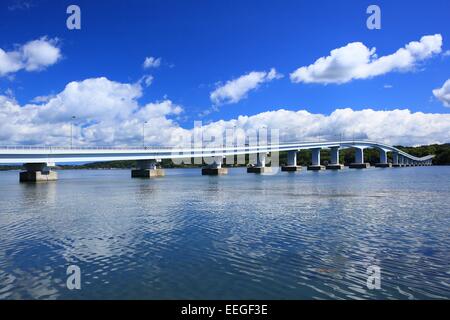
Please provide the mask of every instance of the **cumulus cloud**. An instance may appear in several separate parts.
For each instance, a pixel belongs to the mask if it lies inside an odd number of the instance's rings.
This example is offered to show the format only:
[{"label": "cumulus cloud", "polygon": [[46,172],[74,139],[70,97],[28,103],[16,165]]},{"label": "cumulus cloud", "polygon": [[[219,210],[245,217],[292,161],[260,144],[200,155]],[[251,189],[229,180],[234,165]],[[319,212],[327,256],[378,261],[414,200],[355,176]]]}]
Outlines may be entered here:
[{"label": "cumulus cloud", "polygon": [[58,62],[61,58],[61,52],[57,45],[58,41],[57,39],[48,39],[46,36],[39,39],[27,42],[23,45],[19,46],[14,50],[10,51],[6,51],[0,48],[0,76],[4,76],[8,74],[16,72],[23,69],[27,71],[40,71]]},{"label": "cumulus cloud", "polygon": [[360,42],[356,42],[350,43],[343,47],[332,50],[329,56],[320,58],[310,65],[301,67],[290,74],[291,81],[297,83],[321,83],[325,84],[334,83],[340,84],[348,82],[355,79],[365,79],[385,74],[394,71],[407,71],[413,69],[417,63],[433,56],[441,52],[442,42],[442,36],[439,34],[423,36],[419,41],[414,41],[409,43],[403,48],[398,49],[395,53],[389,55],[378,57],[376,53],[376,48],[370,49]]},{"label": "cumulus cloud", "polygon": [[[146,142],[150,145],[172,145],[179,144],[183,137],[190,136],[194,130],[179,126],[177,119],[183,112],[183,107],[167,99],[144,104],[139,103],[143,88],[139,82],[133,84],[116,82],[103,77],[71,82],[59,93],[36,100],[42,102],[20,105],[11,94],[0,95],[0,145],[27,144],[68,145],[70,138],[70,122],[72,116],[76,116],[74,130],[75,144],[99,146],[106,145],[140,145],[142,140],[142,124],[146,122]],[[235,129],[245,135],[264,126],[270,129],[279,129],[280,141],[317,141],[318,138],[325,139],[355,138],[375,140],[391,144],[413,145],[450,142],[450,114],[436,114],[417,112],[406,110],[378,111],[367,109],[357,111],[348,108],[336,110],[328,115],[308,112],[304,110],[292,111],[283,109],[265,112],[250,116],[240,116],[236,119],[215,121],[202,127],[205,136],[222,137],[227,129]]]},{"label": "cumulus cloud", "polygon": [[146,57],[143,64],[144,69],[152,68],[156,68],[160,66],[161,62],[161,58],[157,58],[150,56],[151,57]]},{"label": "cumulus cloud", "polygon": [[70,122],[72,116],[76,116],[75,125],[76,142],[80,145],[133,145],[142,139],[142,124],[147,120],[146,138],[149,143],[159,144],[163,141],[171,144],[172,134],[178,134],[184,131],[169,117],[179,115],[183,110],[181,106],[174,104],[171,100],[166,100],[140,105],[137,100],[142,96],[142,86],[138,83],[134,84],[120,83],[103,77],[88,79],[77,82],[71,82],[58,94],[41,99],[44,103],[32,103],[21,106],[11,97],[0,95],[0,144],[36,144],[67,145],[70,137]]},{"label": "cumulus cloud", "polygon": [[441,88],[435,89],[433,91],[433,95],[438,99],[444,104],[444,106],[450,107],[450,79],[448,79]]},{"label": "cumulus cloud", "polygon": [[204,131],[209,135],[221,136],[226,130],[236,128],[246,132],[258,130],[265,126],[269,129],[279,129],[280,141],[317,141],[317,139],[327,140],[352,139],[368,139],[383,142],[394,145],[415,145],[437,143],[450,143],[450,114],[436,114],[417,112],[413,113],[409,110],[376,111],[372,109],[356,110],[346,108],[336,110],[328,115],[311,113],[305,110],[293,111],[283,109],[265,112],[250,116],[240,116],[236,119],[225,121],[217,121],[204,126]]},{"label": "cumulus cloud", "polygon": [[264,71],[260,72],[254,71],[229,81],[224,85],[217,87],[214,91],[210,93],[210,98],[212,102],[216,105],[236,103],[247,96],[248,92],[256,89],[263,83],[269,82],[275,79],[282,77],[273,67],[270,71],[266,72]]}]

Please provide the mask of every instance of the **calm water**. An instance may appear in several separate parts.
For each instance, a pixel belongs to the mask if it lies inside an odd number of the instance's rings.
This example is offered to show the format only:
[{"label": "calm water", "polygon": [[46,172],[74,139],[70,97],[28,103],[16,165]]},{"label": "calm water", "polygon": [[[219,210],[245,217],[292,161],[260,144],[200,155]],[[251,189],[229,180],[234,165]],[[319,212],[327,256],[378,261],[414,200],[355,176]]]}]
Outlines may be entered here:
[{"label": "calm water", "polygon": [[[232,169],[227,177],[201,177],[199,169],[166,170],[166,177],[153,180],[131,179],[129,170],[85,171],[59,171],[59,182],[32,185],[18,184],[18,172],[0,172],[0,299],[30,298],[48,299],[121,298],[168,299],[172,298],[209,299],[284,299],[377,298],[389,299],[432,298],[450,298],[450,167],[418,167],[394,169],[345,170],[341,172],[321,172],[281,173],[275,176],[263,176],[245,173],[244,169]],[[71,291],[66,288],[66,267],[72,264],[79,265],[82,275],[82,289]],[[366,285],[367,269],[371,264],[381,267],[381,290],[369,290]]]}]

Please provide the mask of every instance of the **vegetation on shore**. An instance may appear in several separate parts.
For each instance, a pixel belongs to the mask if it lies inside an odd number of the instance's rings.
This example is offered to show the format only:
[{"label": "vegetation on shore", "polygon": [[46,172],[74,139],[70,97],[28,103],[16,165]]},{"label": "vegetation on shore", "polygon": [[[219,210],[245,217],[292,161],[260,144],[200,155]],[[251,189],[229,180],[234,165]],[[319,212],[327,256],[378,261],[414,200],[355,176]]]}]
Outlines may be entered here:
[{"label": "vegetation on shore", "polygon": [[[433,160],[433,165],[450,165],[450,144],[437,144],[414,147],[395,146],[399,149],[417,157],[422,157],[431,154],[436,156]],[[127,161],[121,161],[99,162],[90,163],[79,165],[65,165],[57,166],[61,169],[129,169],[135,167],[136,161],[129,160]],[[160,165],[165,168],[178,168],[201,167],[203,164],[195,164],[193,160],[190,164],[175,164],[169,159],[164,159]],[[374,164],[379,162],[379,152],[374,149],[366,149],[364,153],[365,162]],[[349,164],[354,161],[354,149],[346,149],[340,151],[340,163]],[[310,164],[311,154],[309,150],[303,150],[298,153],[297,159],[298,165],[306,166]],[[330,161],[330,154],[329,150],[321,150],[321,161],[325,164]],[[287,163],[287,152],[280,152],[279,157],[280,166]],[[23,168],[20,166],[11,166],[6,165],[0,166],[0,170],[17,170]],[[245,164],[233,166],[245,166],[248,162],[249,158],[247,154]],[[392,154],[387,153],[390,160]]]}]

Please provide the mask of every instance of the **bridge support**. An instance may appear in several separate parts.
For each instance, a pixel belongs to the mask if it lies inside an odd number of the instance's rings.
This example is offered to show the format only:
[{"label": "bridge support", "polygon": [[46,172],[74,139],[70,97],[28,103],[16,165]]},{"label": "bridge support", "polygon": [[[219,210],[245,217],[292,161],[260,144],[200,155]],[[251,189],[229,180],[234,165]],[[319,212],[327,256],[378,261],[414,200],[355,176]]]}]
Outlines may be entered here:
[{"label": "bridge support", "polygon": [[302,168],[302,167],[297,165],[297,151],[295,150],[290,150],[292,151],[288,151],[287,158],[287,165],[281,167],[281,171],[292,172],[300,171]]},{"label": "bridge support", "polygon": [[392,163],[392,167],[399,167],[401,166],[399,162],[399,156],[398,152],[393,152],[392,155],[392,159],[393,159]]},{"label": "bridge support", "polygon": [[375,167],[384,168],[388,168],[392,167],[392,164],[388,162],[387,153],[387,151],[383,149],[379,149],[380,157],[380,162],[376,164],[375,163]]},{"label": "bridge support", "polygon": [[356,148],[355,149],[355,162],[349,165],[349,168],[362,169],[371,167],[369,163],[364,163],[364,148],[360,148],[358,147]]},{"label": "bridge support", "polygon": [[50,167],[54,167],[56,165],[53,163],[26,163],[23,165],[25,170],[20,172],[20,182],[39,182],[56,181],[58,176],[56,172],[51,170]]},{"label": "bridge support", "polygon": [[339,163],[339,147],[332,147],[330,150],[331,161],[330,162],[326,167],[327,170],[339,170],[344,168],[344,165]]},{"label": "bridge support", "polygon": [[409,158],[405,158],[404,161],[405,161],[405,165],[406,167],[410,167],[412,164],[411,160]]},{"label": "bridge support", "polygon": [[307,170],[317,171],[324,170],[326,166],[322,166],[320,163],[320,154],[321,148],[313,148],[315,149],[311,149],[312,155],[311,153],[312,157],[311,162],[312,164],[308,166]]},{"label": "bridge support", "polygon": [[399,167],[405,167],[406,165],[405,161],[405,157],[402,155],[397,156],[399,157]]},{"label": "bridge support", "polygon": [[155,160],[137,160],[137,168],[132,170],[131,173],[131,177],[134,178],[148,178],[161,177],[165,175],[164,169],[162,169],[157,167],[157,161]]},{"label": "bridge support", "polygon": [[247,173],[267,173],[272,172],[272,168],[271,167],[267,167],[265,166],[266,162],[266,153],[258,153],[257,156],[257,162],[255,166],[251,166],[247,168]]},{"label": "bridge support", "polygon": [[228,169],[222,167],[223,161],[223,157],[221,156],[219,157],[214,157],[214,162],[211,164],[207,166],[202,168],[202,175],[216,175],[214,176],[221,175],[225,175],[228,173]]}]

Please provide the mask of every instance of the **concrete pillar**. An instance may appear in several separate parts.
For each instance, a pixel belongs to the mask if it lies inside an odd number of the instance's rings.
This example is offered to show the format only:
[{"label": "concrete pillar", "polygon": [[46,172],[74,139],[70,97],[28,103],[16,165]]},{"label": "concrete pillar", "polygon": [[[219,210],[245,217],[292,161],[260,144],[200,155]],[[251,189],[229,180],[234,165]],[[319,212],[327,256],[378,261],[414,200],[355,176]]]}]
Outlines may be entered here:
[{"label": "concrete pillar", "polygon": [[356,148],[355,151],[355,162],[353,163],[360,164],[364,163],[364,149],[360,148]]},{"label": "concrete pillar", "polygon": [[338,164],[339,162],[339,147],[334,147],[330,149],[331,160],[331,164]]},{"label": "concrete pillar", "polygon": [[213,157],[213,163],[203,168],[202,169],[202,175],[225,175],[228,173],[228,169],[222,167],[223,161],[223,156]]},{"label": "concrete pillar", "polygon": [[370,164],[368,163],[364,163],[364,148],[355,147],[355,162],[351,164],[350,164],[349,168],[357,168],[355,169],[369,168],[370,166]]},{"label": "concrete pillar", "polygon": [[320,164],[320,154],[321,148],[313,148],[315,149],[311,149],[311,162],[312,164],[306,169],[316,171],[325,169],[325,167]]},{"label": "concrete pillar", "polygon": [[330,162],[326,167],[326,169],[330,170],[343,169],[344,165],[339,163],[339,147],[332,147],[330,150]]},{"label": "concrete pillar", "polygon": [[51,167],[53,167],[56,165],[53,163],[25,163],[23,166],[25,170],[20,172],[20,182],[39,182],[56,181],[58,176],[56,172],[51,170]]},{"label": "concrete pillar", "polygon": [[296,166],[297,164],[297,154],[296,150],[290,150],[292,151],[288,151],[287,158],[287,160],[288,166]]},{"label": "concrete pillar", "polygon": [[165,175],[164,169],[158,168],[157,165],[157,160],[153,159],[149,159],[151,160],[137,160],[136,163],[136,169],[132,169],[131,173],[131,177],[134,178],[146,178],[161,177]]},{"label": "concrete pillar", "polygon": [[403,167],[406,165],[405,158],[403,155],[399,155],[399,164],[402,168]]},{"label": "concrete pillar", "polygon": [[384,168],[391,167],[392,165],[393,164],[389,163],[388,164],[387,151],[383,149],[379,149],[380,157],[380,162],[376,164],[375,163],[375,167],[379,167]]},{"label": "concrete pillar", "polygon": [[287,154],[287,164],[286,166],[282,166],[281,169],[282,171],[291,172],[299,171],[301,170],[301,166],[298,166],[297,163],[297,150],[289,150]]},{"label": "concrete pillar", "polygon": [[392,155],[393,161],[392,166],[394,167],[398,167],[400,166],[399,161],[399,156],[398,152],[393,152]]},{"label": "concrete pillar", "polygon": [[272,172],[272,168],[270,167],[266,167],[266,158],[267,154],[265,152],[263,153],[258,153],[257,156],[257,161],[256,165],[248,167],[247,170],[248,173],[265,173]]}]

